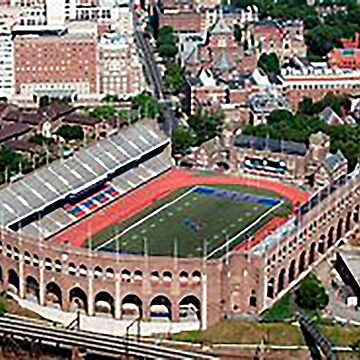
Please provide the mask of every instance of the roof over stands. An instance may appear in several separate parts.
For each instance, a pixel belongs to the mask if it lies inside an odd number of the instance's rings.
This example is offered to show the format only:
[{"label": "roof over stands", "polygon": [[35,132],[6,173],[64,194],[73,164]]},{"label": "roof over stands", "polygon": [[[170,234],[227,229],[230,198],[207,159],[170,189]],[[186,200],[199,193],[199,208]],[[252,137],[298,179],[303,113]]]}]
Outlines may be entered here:
[{"label": "roof over stands", "polygon": [[267,151],[275,153],[281,153],[289,155],[303,156],[307,153],[307,149],[306,144],[289,141],[285,141],[278,139],[262,138],[254,136],[250,136],[241,134],[237,136],[234,142],[235,146],[242,148],[257,150],[262,151]]},{"label": "roof over stands", "polygon": [[0,191],[0,223],[9,226],[36,213],[59,200],[65,199],[68,195],[75,195],[87,189],[91,186],[105,180],[113,175],[115,171],[156,149],[169,142],[169,138],[159,130],[156,123],[152,121],[143,121],[126,128],[88,148],[81,149],[68,159],[56,161],[49,165],[34,171],[19,180],[4,187]]}]

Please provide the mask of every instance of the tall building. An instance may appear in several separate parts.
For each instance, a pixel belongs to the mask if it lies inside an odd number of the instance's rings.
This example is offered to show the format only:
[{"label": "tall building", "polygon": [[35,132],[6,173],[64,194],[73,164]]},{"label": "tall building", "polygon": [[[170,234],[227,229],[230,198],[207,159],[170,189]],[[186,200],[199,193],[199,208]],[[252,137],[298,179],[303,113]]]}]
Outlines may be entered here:
[{"label": "tall building", "polygon": [[98,46],[99,56],[99,81],[100,93],[102,96],[108,94],[117,94],[124,97],[138,93],[144,90],[145,80],[143,75],[142,66],[137,55],[136,46],[134,45],[132,37],[125,38],[118,33],[107,33],[102,36]]},{"label": "tall building", "polygon": [[0,15],[0,97],[5,98],[11,97],[14,91],[14,53],[12,37],[11,28],[12,20],[11,20],[14,15],[16,18],[16,13],[6,13],[4,10]]},{"label": "tall building", "polygon": [[98,93],[97,68],[97,40],[96,25],[89,28],[84,26],[69,28],[68,32],[62,34],[48,35],[47,33],[43,35],[30,35],[16,36],[14,41],[15,57],[15,86],[16,98],[23,100],[27,100],[36,99],[42,96],[68,97],[74,100],[78,98],[90,98]]}]

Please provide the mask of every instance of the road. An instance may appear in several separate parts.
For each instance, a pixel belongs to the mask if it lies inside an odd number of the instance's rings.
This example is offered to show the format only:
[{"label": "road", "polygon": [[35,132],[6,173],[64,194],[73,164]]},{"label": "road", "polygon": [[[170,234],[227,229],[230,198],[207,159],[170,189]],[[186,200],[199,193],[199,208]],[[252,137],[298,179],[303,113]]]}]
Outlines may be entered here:
[{"label": "road", "polygon": [[145,71],[147,79],[153,89],[153,92],[157,100],[162,106],[162,112],[164,119],[164,130],[167,134],[171,135],[173,129],[176,125],[177,121],[173,107],[173,103],[169,97],[163,93],[162,84],[162,78],[161,74],[154,57],[153,51],[149,43],[145,37],[145,33],[140,30],[135,30],[134,34],[136,43],[138,47],[141,51],[143,56]]},{"label": "road", "polygon": [[79,330],[72,330],[54,327],[49,326],[40,322],[18,317],[14,318],[5,316],[0,318],[0,336],[10,336],[14,338],[29,339],[33,342],[37,340],[45,343],[56,344],[63,346],[84,348],[92,353],[115,357],[125,355],[131,357],[145,359],[200,359],[208,360],[215,359],[215,357],[153,345],[135,341],[124,338],[98,334]]}]

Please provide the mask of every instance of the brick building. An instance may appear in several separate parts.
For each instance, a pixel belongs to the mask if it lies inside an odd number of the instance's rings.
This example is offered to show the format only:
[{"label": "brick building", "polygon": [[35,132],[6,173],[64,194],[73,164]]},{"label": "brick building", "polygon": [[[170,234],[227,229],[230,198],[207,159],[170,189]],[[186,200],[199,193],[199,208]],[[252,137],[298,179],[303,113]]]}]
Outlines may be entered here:
[{"label": "brick building", "polygon": [[180,11],[172,12],[168,13],[160,14],[160,27],[169,26],[173,28],[176,32],[185,33],[194,33],[201,32],[206,30],[204,13],[197,12],[193,10],[182,10]]},{"label": "brick building", "polygon": [[88,98],[98,93],[97,64],[98,58],[96,32],[76,31],[70,31],[64,34],[53,36],[44,35],[36,36],[17,36],[14,41],[15,71],[15,97],[20,99],[29,100],[38,98],[45,95],[57,97],[59,94],[74,100],[78,98]]},{"label": "brick building", "polygon": [[351,69],[353,70],[360,69],[360,60],[359,37],[359,33],[355,33],[355,41],[347,39],[342,39],[343,48],[337,49],[333,49],[328,55],[328,63],[331,68]]},{"label": "brick building", "polygon": [[304,39],[304,27],[302,21],[291,21],[280,23],[274,20],[261,20],[263,21],[254,22],[250,31],[253,41],[252,48],[259,56],[263,53],[275,53],[279,59],[281,63],[294,57],[305,57],[307,49]]},{"label": "brick building", "polygon": [[100,39],[98,47],[98,56],[99,92],[101,97],[107,94],[116,94],[120,96],[126,97],[137,94],[145,89],[145,79],[143,74],[142,65],[139,59],[136,47],[131,37],[126,38],[117,33],[105,33]]},{"label": "brick building", "polygon": [[198,148],[191,154],[182,159],[188,166],[224,171],[235,173],[247,173],[268,178],[275,178],[297,187],[307,187],[313,191],[346,175],[348,169],[347,161],[341,153],[331,154],[329,137],[322,133],[312,134],[309,140],[309,145],[276,139],[261,138],[239,134],[234,134],[230,131],[225,131],[221,139],[211,140]]},{"label": "brick building", "polygon": [[314,102],[321,100],[327,93],[331,92],[335,94],[341,94],[345,93],[349,94],[358,92],[360,88],[360,71],[345,70],[337,69],[337,70],[329,68],[326,64],[313,63],[308,65],[300,62],[298,67],[290,68],[283,68],[279,77],[280,83],[279,87],[280,87],[286,96],[289,108],[293,110],[297,109],[299,103],[304,97],[308,97],[312,98]]}]

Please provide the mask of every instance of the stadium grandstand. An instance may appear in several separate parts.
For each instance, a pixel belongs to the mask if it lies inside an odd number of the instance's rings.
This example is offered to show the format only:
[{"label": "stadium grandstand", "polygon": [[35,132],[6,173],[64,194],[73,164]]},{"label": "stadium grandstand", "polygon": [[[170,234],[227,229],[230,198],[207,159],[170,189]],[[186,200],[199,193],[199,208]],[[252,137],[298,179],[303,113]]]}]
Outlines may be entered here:
[{"label": "stadium grandstand", "polygon": [[123,129],[94,145],[77,151],[69,158],[56,161],[47,166],[26,175],[17,181],[6,186],[0,190],[0,203],[1,225],[6,226],[12,230],[28,236],[45,239],[63,230],[77,221],[94,212],[146,182],[169,170],[172,166],[171,153],[169,145],[171,140],[163,133],[159,129],[155,121],[144,121]]}]

